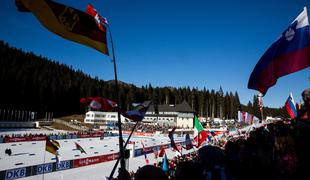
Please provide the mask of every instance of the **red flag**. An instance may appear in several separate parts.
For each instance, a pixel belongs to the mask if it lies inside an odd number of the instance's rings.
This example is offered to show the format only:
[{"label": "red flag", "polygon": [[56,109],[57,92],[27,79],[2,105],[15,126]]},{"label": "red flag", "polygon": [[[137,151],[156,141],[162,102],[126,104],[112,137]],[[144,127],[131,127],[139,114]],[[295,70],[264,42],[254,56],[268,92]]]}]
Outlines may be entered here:
[{"label": "red flag", "polygon": [[108,99],[100,97],[86,97],[81,99],[80,102],[83,106],[90,106],[92,109],[106,111],[110,111],[117,110],[117,103]]},{"label": "red flag", "polygon": [[165,150],[162,146],[160,152],[158,156],[161,157],[163,157],[165,153]]},{"label": "red flag", "polygon": [[147,164],[149,164],[149,161],[147,157],[144,145],[143,141],[141,139],[142,148],[144,155],[146,163]]},{"label": "red flag", "polygon": [[105,32],[106,32],[106,30],[104,26],[103,27],[102,23],[108,24],[106,18],[100,16],[98,12],[93,7],[91,4],[88,4],[86,11],[86,13],[92,16],[92,18],[93,16],[99,28],[100,29]]}]

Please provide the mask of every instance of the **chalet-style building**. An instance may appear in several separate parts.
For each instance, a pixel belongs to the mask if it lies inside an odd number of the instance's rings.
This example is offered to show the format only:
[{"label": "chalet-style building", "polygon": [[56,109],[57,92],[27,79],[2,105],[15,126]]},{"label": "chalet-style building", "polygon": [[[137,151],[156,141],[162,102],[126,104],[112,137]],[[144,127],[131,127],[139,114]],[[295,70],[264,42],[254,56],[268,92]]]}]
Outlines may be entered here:
[{"label": "chalet-style building", "polygon": [[187,102],[185,101],[184,101],[180,104],[174,105],[168,104],[162,105],[158,105],[158,116],[155,112],[154,106],[152,104],[149,108],[144,117],[143,122],[148,123],[146,122],[152,123],[156,123],[159,125],[173,127],[175,126],[179,128],[193,128],[194,116],[194,112]]}]

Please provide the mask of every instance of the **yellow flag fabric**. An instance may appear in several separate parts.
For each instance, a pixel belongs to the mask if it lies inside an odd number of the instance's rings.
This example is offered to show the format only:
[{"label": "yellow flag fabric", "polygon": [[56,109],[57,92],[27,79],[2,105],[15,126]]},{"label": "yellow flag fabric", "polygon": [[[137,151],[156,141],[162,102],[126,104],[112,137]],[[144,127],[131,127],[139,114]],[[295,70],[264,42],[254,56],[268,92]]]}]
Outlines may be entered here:
[{"label": "yellow flag fabric", "polygon": [[[49,30],[54,33],[55,33],[64,38],[93,48],[109,56],[108,47],[107,49],[106,31],[101,30],[96,23],[92,16],[84,12],[74,8],[53,1],[47,0],[16,0],[16,4],[19,10],[21,9],[25,9],[33,13],[40,22],[43,25]],[[19,8],[22,4],[23,8]]]},{"label": "yellow flag fabric", "polygon": [[60,149],[48,139],[50,138],[47,138],[46,141],[46,145],[45,150],[57,156],[58,152],[57,154],[57,150]]}]

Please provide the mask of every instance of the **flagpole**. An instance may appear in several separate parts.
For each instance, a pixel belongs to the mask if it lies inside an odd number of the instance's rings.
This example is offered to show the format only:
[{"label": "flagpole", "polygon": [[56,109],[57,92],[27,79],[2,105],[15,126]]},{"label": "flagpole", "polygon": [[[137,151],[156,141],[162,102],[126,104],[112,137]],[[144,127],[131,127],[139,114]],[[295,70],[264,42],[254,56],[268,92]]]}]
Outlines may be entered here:
[{"label": "flagpole", "polygon": [[119,137],[119,156],[121,163],[121,169],[124,170],[125,170],[124,150],[123,143],[122,130],[121,123],[120,106],[120,100],[119,91],[117,75],[116,61],[114,47],[113,42],[112,35],[109,24],[106,24],[107,28],[109,31],[111,43],[112,52],[113,56],[114,71],[115,83],[115,91],[118,103],[118,107],[117,109],[118,115],[118,119]]},{"label": "flagpole", "polygon": [[44,149],[45,147],[44,152],[43,166],[43,174],[42,179],[44,180],[44,168],[46,155],[46,149],[45,151],[46,147],[46,143],[45,141],[45,145]]},{"label": "flagpole", "polygon": [[[115,172],[117,166],[120,160],[120,157],[119,157],[116,162],[113,168],[109,177],[109,180],[111,180],[112,179]],[[128,138],[127,139],[126,144],[125,142],[124,149],[125,149],[134,131],[139,122],[140,121],[137,121],[133,128],[132,129],[132,130]]]},{"label": "flagpole", "polygon": [[262,106],[261,113],[261,118],[263,122],[263,108]]},{"label": "flagpole", "polygon": [[258,94],[259,98],[260,109],[261,113],[261,119],[263,122],[263,101],[262,103],[263,99],[262,100],[263,96],[262,93],[259,92]]}]

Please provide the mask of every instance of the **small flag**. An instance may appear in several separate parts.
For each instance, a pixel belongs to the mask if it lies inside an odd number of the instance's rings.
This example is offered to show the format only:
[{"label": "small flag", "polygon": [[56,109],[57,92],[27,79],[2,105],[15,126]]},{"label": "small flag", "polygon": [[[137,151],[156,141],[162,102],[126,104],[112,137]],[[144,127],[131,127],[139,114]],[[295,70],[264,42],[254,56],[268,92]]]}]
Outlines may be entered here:
[{"label": "small flag", "polygon": [[105,98],[99,97],[87,97],[85,98],[81,98],[80,101],[81,105],[86,107],[88,106],[92,109],[96,110],[109,111],[113,111],[117,110],[117,103],[111,100]]},{"label": "small flag", "polygon": [[159,154],[159,157],[163,157],[165,153],[165,150],[162,146]]},{"label": "small flag", "polygon": [[180,152],[178,148],[175,143],[174,139],[173,134],[176,128],[175,126],[168,134],[168,136],[170,139],[171,143],[171,147],[175,150],[179,152]]},{"label": "small flag", "polygon": [[155,159],[159,158],[158,157],[158,150],[155,148],[153,148],[153,151]]},{"label": "small flag", "polygon": [[106,18],[101,17],[97,11],[96,8],[95,10],[91,4],[88,4],[86,11],[86,13],[92,16],[95,20],[98,26],[102,31],[106,32],[106,30],[102,23],[108,24]]},{"label": "small flag", "polygon": [[187,150],[189,150],[193,148],[192,142],[190,138],[189,134],[186,134],[185,141],[186,146],[184,147],[183,148]]},{"label": "small flag", "polygon": [[101,30],[92,16],[86,13],[79,10],[56,2],[49,0],[16,0],[16,5],[18,9],[23,12],[32,12],[40,22],[43,25],[49,30],[54,33],[68,40],[82,44],[86,45],[99,51],[107,55],[109,54],[107,46],[106,32]]},{"label": "small flag", "polygon": [[197,143],[197,147],[201,146],[201,145],[205,140],[206,142],[207,136],[208,136],[206,131],[205,131],[203,127],[199,121],[200,120],[196,117],[198,116],[193,117],[195,118],[194,127],[194,138]]},{"label": "small flag", "polygon": [[75,142],[76,149],[80,151],[82,153],[83,153],[87,154],[83,148],[77,143]]},{"label": "small flag", "polygon": [[291,24],[281,35],[279,39],[271,45],[267,51],[265,52],[256,65],[249,79],[248,88],[251,89],[257,90],[264,95],[266,94],[267,90],[271,87],[276,84],[278,78],[301,70],[306,68],[310,66],[310,55],[309,51],[310,45],[309,29],[309,25],[307,13],[307,9],[305,6],[304,9],[299,15]]},{"label": "small flag", "polygon": [[169,165],[168,160],[166,154],[167,153],[165,153],[162,164],[162,169],[165,173],[168,172],[169,168]]},{"label": "small flag", "polygon": [[294,100],[291,92],[285,103],[285,107],[290,117],[293,119],[296,117],[297,117],[297,111]]},{"label": "small flag", "polygon": [[147,164],[149,164],[149,161],[147,157],[144,144],[142,140],[141,139],[142,148],[144,155],[146,163]]},{"label": "small flag", "polygon": [[134,121],[142,121],[146,112],[148,109],[151,102],[152,101],[146,101],[143,103],[141,103],[136,106],[134,110],[133,110],[122,112],[121,113],[123,116]]},{"label": "small flag", "polygon": [[247,112],[242,111],[238,111],[238,121],[241,122],[241,121],[248,124],[252,124],[253,122],[254,116],[251,114]]},{"label": "small flag", "polygon": [[246,123],[251,124],[252,124],[253,120],[253,115],[249,113],[247,113],[246,121]]},{"label": "small flag", "polygon": [[47,137],[46,141],[46,145],[45,150],[55,155],[56,157],[58,154],[57,150],[59,149],[55,144],[50,141],[48,137]]}]

